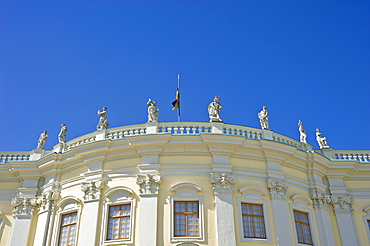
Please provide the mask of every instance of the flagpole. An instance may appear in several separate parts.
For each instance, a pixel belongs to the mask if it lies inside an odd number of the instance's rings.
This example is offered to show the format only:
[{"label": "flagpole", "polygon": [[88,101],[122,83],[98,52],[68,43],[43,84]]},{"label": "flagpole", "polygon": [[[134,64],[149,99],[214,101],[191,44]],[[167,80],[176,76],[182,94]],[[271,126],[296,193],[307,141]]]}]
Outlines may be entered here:
[{"label": "flagpole", "polygon": [[178,122],[181,122],[180,109],[181,109],[180,104],[180,76],[178,73],[178,96],[179,94],[178,103]]}]

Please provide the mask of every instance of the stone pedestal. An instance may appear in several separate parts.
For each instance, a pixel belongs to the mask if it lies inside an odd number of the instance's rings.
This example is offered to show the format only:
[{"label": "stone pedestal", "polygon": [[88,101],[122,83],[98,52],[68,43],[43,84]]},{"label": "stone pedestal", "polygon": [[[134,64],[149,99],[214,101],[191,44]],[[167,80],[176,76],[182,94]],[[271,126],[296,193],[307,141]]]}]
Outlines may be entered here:
[{"label": "stone pedestal", "polygon": [[107,139],[106,138],[106,129],[102,129],[104,130],[100,130],[96,132],[96,141],[103,140]]},{"label": "stone pedestal", "polygon": [[272,130],[266,129],[262,129],[262,138],[265,139],[272,140],[273,138],[272,136],[273,132]]},{"label": "stone pedestal", "polygon": [[212,126],[211,133],[217,133],[221,134],[223,133],[223,129],[224,123],[222,122],[211,122]]},{"label": "stone pedestal", "polygon": [[158,122],[147,122],[146,126],[147,124],[146,132],[147,134],[151,134],[158,133]]},{"label": "stone pedestal", "polygon": [[45,153],[44,149],[35,149],[31,151],[30,160],[31,161],[35,161],[41,159],[44,155],[44,151]]}]

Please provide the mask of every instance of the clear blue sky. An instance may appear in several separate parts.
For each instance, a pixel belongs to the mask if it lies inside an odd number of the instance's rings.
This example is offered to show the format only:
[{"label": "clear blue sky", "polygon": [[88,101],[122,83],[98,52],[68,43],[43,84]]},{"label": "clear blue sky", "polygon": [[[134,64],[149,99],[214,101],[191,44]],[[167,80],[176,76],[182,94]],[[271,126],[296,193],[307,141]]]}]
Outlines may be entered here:
[{"label": "clear blue sky", "polygon": [[297,121],[301,119],[308,133],[308,140],[316,149],[315,128],[319,127],[331,147],[337,149],[370,149],[370,85],[370,0],[348,1],[260,1],[206,0],[134,1],[130,0],[94,1],[0,1],[0,107],[1,111],[0,132],[0,150],[29,150],[35,148],[40,134],[44,129],[48,130],[49,140],[45,148],[50,149],[56,144],[61,122],[65,123],[69,129],[67,136],[69,140],[95,130],[98,121],[97,110],[107,105],[110,127],[145,123],[147,119],[146,104],[149,97],[157,101],[160,109],[159,120],[163,122],[177,121],[177,113],[171,109],[177,85],[177,73],[182,77],[182,100],[181,105],[182,121],[208,122],[207,106],[216,95],[220,96],[223,107],[221,117],[226,123],[243,125],[260,128],[257,114],[264,104],[268,106],[271,130],[298,139]]}]

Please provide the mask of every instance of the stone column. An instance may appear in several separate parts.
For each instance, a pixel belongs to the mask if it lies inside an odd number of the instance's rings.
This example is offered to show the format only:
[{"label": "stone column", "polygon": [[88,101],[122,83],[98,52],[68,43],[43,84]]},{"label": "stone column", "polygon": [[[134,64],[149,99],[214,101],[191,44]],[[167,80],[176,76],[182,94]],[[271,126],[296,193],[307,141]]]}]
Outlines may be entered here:
[{"label": "stone column", "polygon": [[218,246],[236,246],[234,215],[232,190],[233,192],[233,185],[235,182],[235,177],[229,174],[221,173],[223,174],[217,174],[211,173],[211,181],[213,185],[214,192],[215,198],[215,205],[217,238]]},{"label": "stone column", "polygon": [[141,174],[137,175],[137,183],[140,187],[140,205],[139,212],[140,210],[139,225],[139,229],[138,246],[157,246],[157,225],[158,203],[158,194],[161,177],[159,173],[154,174]]},{"label": "stone column", "polygon": [[100,204],[100,199],[101,191],[103,187],[103,181],[90,181],[88,182],[84,182],[81,184],[81,188],[84,193],[83,199],[84,203],[80,221],[78,237],[78,245],[84,246],[97,245],[98,241],[98,236],[100,235],[100,231],[98,227],[99,212]]},{"label": "stone column", "polygon": [[14,206],[13,213],[14,220],[13,221],[9,241],[9,246],[22,245],[27,245],[28,241],[32,216],[36,203],[36,199],[34,198],[21,197],[17,196],[12,199],[12,205]]},{"label": "stone column", "polygon": [[352,206],[353,201],[351,196],[331,196],[330,201],[333,207],[336,217],[339,230],[342,243],[342,246],[360,246],[358,239],[357,233],[355,225],[353,218],[352,211],[353,211]]},{"label": "stone column", "polygon": [[272,200],[272,206],[274,221],[274,226],[278,245],[285,246],[293,246],[294,244],[292,239],[294,238],[292,234],[292,223],[288,205],[287,201],[286,191],[288,187],[288,184],[281,180],[277,180],[269,178],[267,181],[267,187],[270,193],[270,196]]},{"label": "stone column", "polygon": [[311,198],[317,223],[318,232],[320,240],[320,245],[325,246],[336,246],[331,222],[330,217],[328,210],[328,204],[330,201],[330,197],[325,194],[325,192],[316,188],[312,188],[314,189],[310,189],[310,198]]},{"label": "stone column", "polygon": [[44,193],[37,200],[37,204],[39,205],[38,218],[37,224],[36,227],[36,231],[34,241],[34,246],[44,246],[48,245],[48,244],[51,234],[50,234],[53,222],[54,221],[50,221],[53,219],[54,203],[54,201],[59,197],[59,193],[54,191],[48,191]]}]

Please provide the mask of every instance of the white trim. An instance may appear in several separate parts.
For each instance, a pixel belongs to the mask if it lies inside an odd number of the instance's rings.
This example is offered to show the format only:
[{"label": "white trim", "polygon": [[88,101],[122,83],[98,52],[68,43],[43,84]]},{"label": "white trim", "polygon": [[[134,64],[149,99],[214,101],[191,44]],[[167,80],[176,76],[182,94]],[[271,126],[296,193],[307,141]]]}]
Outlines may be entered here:
[{"label": "white trim", "polygon": [[[191,183],[181,183],[174,185],[171,190],[176,194],[169,196],[170,204],[170,243],[183,242],[205,242],[204,235],[204,217],[203,213],[204,207],[204,197],[197,194],[202,190],[198,185]],[[195,237],[174,237],[174,201],[198,201],[199,203],[199,236]]]},{"label": "white trim", "polygon": [[4,223],[3,224],[4,221],[4,217],[5,217],[4,213],[0,210],[0,239],[2,236],[3,231],[4,225],[3,227]]},{"label": "white trim", "polygon": [[[265,196],[266,192],[260,188],[248,185],[247,185],[240,188],[239,191],[243,195],[236,197],[237,208],[238,214],[237,213],[239,224],[239,233],[241,242],[250,242],[270,244],[272,243],[271,230],[271,223],[269,219],[268,213],[269,209],[267,200],[262,198],[261,196]],[[262,205],[263,209],[265,229],[266,238],[245,238],[244,235],[243,225],[242,210],[241,203],[246,203]]]},{"label": "white trim", "polygon": [[52,244],[50,245],[56,246],[58,245],[61,226],[61,220],[63,216],[63,215],[72,213],[76,212],[77,214],[76,228],[75,241],[75,245],[78,245],[78,240],[80,221],[82,209],[82,204],[83,204],[81,200],[73,196],[68,196],[63,198],[56,204],[56,208],[57,212],[55,221],[56,223],[54,227],[54,232],[52,238]]},{"label": "white trim", "polygon": [[[125,245],[134,243],[134,237],[133,239],[135,225],[134,227],[135,218],[134,215],[135,215],[134,211],[136,207],[136,198],[132,197],[133,191],[129,188],[122,186],[118,186],[120,187],[115,187],[105,192],[107,199],[104,203],[103,207],[103,217],[101,233],[101,245],[107,246],[110,245],[120,245],[124,244]],[[131,204],[130,219],[130,234],[128,239],[108,240],[106,239],[107,235],[108,218],[109,210],[109,206],[122,205],[126,204]]]},{"label": "white trim", "polygon": [[367,214],[362,216],[364,224],[365,224],[366,230],[368,236],[368,240],[370,243],[370,229],[368,224],[368,220],[370,220],[370,206],[368,207],[367,207],[362,211]]},{"label": "white trim", "polygon": [[317,234],[315,229],[314,222],[315,221],[313,215],[314,214],[313,210],[309,207],[308,207],[312,202],[308,197],[301,195],[296,195],[291,198],[293,202],[294,203],[290,204],[290,209],[293,226],[294,234],[295,245],[300,246],[307,246],[307,244],[299,243],[298,242],[297,232],[295,223],[294,214],[294,210],[301,212],[307,213],[308,215],[309,222],[311,235],[312,245],[316,246],[318,244],[317,240],[316,235]]}]

